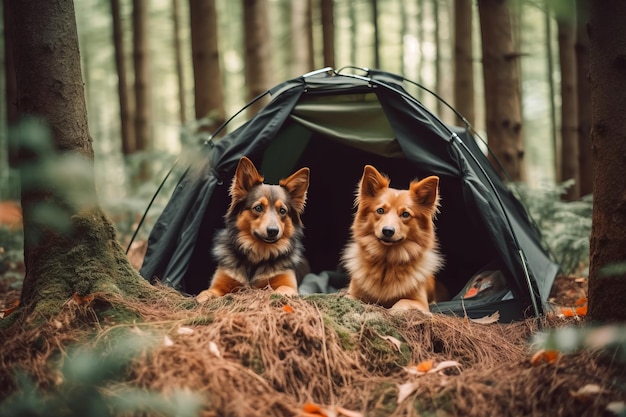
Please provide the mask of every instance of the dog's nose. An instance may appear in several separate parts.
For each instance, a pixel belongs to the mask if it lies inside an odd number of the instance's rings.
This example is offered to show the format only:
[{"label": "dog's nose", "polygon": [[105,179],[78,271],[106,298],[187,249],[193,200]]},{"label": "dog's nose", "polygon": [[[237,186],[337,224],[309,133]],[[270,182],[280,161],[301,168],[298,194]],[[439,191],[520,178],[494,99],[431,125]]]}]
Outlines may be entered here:
[{"label": "dog's nose", "polygon": [[270,226],[269,228],[268,226],[266,230],[268,237],[273,238],[277,236],[279,232],[279,228],[278,227]]},{"label": "dog's nose", "polygon": [[385,237],[389,237],[393,236],[395,232],[395,228],[389,226],[385,226],[382,228],[382,232]]}]

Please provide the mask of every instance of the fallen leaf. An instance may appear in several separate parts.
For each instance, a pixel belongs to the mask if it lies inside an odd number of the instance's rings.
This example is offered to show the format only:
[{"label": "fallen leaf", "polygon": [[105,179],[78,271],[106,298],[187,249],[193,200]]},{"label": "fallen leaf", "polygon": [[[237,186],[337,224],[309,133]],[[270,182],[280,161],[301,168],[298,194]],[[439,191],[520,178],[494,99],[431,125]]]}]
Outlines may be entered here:
[{"label": "fallen leaf", "polygon": [[622,401],[613,401],[615,402],[611,402],[606,406],[606,410],[607,410],[611,412],[617,416],[619,416],[623,415],[626,411],[626,403]]},{"label": "fallen leaf", "polygon": [[500,316],[499,311],[497,311],[492,314],[481,318],[475,319],[469,319],[471,322],[479,324],[488,324],[497,323],[499,320]]},{"label": "fallen leaf", "polygon": [[286,303],[282,308],[286,313],[293,313],[294,311],[293,307],[292,307]]},{"label": "fallen leaf", "polygon": [[550,363],[554,363],[560,356],[560,352],[553,350],[547,350],[541,349],[533,354],[530,361],[533,366],[537,366],[543,362]]},{"label": "fallen leaf", "polygon": [[570,395],[575,398],[581,400],[586,401],[590,401],[596,396],[605,392],[599,385],[595,384],[588,384],[575,391],[570,391]]},{"label": "fallen leaf", "polygon": [[303,406],[303,410],[306,415],[315,416],[319,416],[330,417],[322,408],[322,407],[316,404],[312,403],[307,403]]},{"label": "fallen leaf", "polygon": [[580,306],[585,305],[589,302],[588,301],[587,297],[582,297],[577,300],[576,301],[574,305],[576,306]]},{"label": "fallen leaf", "polygon": [[193,334],[194,330],[191,328],[182,326],[177,329],[177,333],[181,335],[186,335]]},{"label": "fallen leaf", "polygon": [[398,404],[402,403],[404,400],[414,392],[415,392],[419,385],[417,382],[409,382],[402,384],[398,384],[398,398],[397,400]]},{"label": "fallen leaf", "polygon": [[170,337],[166,335],[165,334],[163,342],[164,346],[169,347],[174,345],[174,343]]},{"label": "fallen leaf", "polygon": [[15,300],[15,301],[9,304],[8,308],[4,309],[0,314],[0,318],[3,318],[7,316],[13,312],[19,305],[19,300]]},{"label": "fallen leaf", "polygon": [[428,373],[432,373],[441,371],[445,369],[454,367],[459,368],[461,366],[459,362],[450,360],[448,361],[443,361],[438,364],[432,369],[428,371]]},{"label": "fallen leaf", "polygon": [[220,358],[222,357],[221,351],[219,349],[216,343],[212,341],[210,342],[209,343],[209,352],[213,353],[216,356]]},{"label": "fallen leaf", "polygon": [[87,296],[82,296],[75,292],[72,297],[72,298],[76,304],[81,305],[88,304],[92,302],[94,300],[95,296],[93,294],[85,295]]},{"label": "fallen leaf", "polygon": [[417,371],[425,373],[431,371],[429,370],[433,369],[433,360],[427,360],[419,363],[418,364],[416,367]]},{"label": "fallen leaf", "polygon": [[349,410],[339,406],[338,406],[334,408],[340,416],[349,417],[364,417],[363,413],[351,410]]},{"label": "fallen leaf", "polygon": [[392,336],[380,336],[383,337],[381,338],[390,342],[396,347],[399,352],[401,352],[401,346],[402,342],[398,339]]}]

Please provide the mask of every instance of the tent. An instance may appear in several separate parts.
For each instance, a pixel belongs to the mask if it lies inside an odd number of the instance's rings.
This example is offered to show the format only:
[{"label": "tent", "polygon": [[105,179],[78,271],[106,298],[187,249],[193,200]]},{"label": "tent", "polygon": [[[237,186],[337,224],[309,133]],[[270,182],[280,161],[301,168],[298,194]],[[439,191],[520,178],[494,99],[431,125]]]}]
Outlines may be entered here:
[{"label": "tent", "polygon": [[[319,279],[321,293],[348,283],[338,269],[340,253],[348,238],[353,214],[354,192],[365,164],[370,164],[390,176],[394,188],[406,188],[412,179],[433,175],[440,176],[441,208],[436,220],[436,229],[446,264],[437,277],[447,287],[452,299],[432,306],[433,312],[481,317],[498,311],[503,323],[543,314],[558,267],[542,247],[539,233],[521,203],[500,179],[468,128],[461,128],[445,124],[405,90],[407,80],[397,75],[377,70],[361,69],[365,75],[326,68],[284,82],[269,90],[271,101],[241,126],[219,139],[214,136],[193,152],[200,156],[183,174],[163,211],[150,232],[147,251],[140,273],[146,280],[156,279],[186,294],[196,294],[207,287],[216,265],[210,254],[214,232],[223,225],[223,216],[229,204],[228,188],[240,157],[244,155],[251,159],[270,183],[275,183],[301,167],[307,166],[312,170],[304,221],[305,229],[305,254],[313,273],[305,277],[302,288]],[[484,276],[486,270],[495,271],[500,285],[492,285],[484,296],[470,298],[465,295],[473,278]]]}]

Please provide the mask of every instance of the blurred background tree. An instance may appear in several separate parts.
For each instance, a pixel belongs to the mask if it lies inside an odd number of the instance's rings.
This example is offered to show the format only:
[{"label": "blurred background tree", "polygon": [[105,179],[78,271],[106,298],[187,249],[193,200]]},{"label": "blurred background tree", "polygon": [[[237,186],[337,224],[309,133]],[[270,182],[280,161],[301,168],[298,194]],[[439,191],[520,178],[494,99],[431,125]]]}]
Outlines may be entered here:
[{"label": "blurred background tree", "polygon": [[[347,66],[374,67],[401,74],[434,92],[459,110],[491,147],[513,181],[523,181],[526,189],[561,190],[560,184],[568,184],[565,193],[557,193],[557,198],[575,201],[591,193],[590,98],[588,71],[587,0],[576,2],[576,10],[560,7],[569,3],[540,0],[498,0],[499,14],[494,14],[490,0],[310,0],[299,2],[288,0],[83,0],[75,3],[79,43],[89,125],[95,156],[95,179],[102,207],[113,217],[125,245],[152,196],[174,161],[191,142],[205,139],[221,121],[234,114],[250,100],[281,81],[329,65],[339,69]],[[19,200],[18,175],[9,165],[8,128],[16,122],[15,68],[12,51],[21,45],[12,35],[11,1],[3,4],[3,41],[0,45],[4,59],[0,86],[4,99],[0,101],[0,200]],[[462,121],[432,95],[409,84],[406,88],[447,123],[462,125]],[[506,66],[506,71],[496,69],[494,74],[509,74],[504,88],[486,89],[484,80],[493,62]],[[166,183],[150,213],[157,214],[166,202],[174,184]],[[507,32],[505,49],[488,53],[499,33],[498,28]],[[247,119],[244,113],[227,126],[231,131]],[[488,24],[480,9],[484,4],[488,13]]]}]

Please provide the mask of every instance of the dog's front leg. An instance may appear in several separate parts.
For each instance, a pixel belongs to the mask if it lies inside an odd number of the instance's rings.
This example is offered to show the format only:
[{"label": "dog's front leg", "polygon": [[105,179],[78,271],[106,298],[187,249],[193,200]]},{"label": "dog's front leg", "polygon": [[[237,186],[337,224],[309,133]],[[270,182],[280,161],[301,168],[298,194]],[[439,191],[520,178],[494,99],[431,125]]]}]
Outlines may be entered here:
[{"label": "dog's front leg", "polygon": [[283,273],[282,273],[275,276],[270,279],[269,282],[270,287],[277,293],[285,295],[298,295],[297,284],[297,280],[294,271],[288,271]]},{"label": "dog's front leg", "polygon": [[222,269],[218,268],[213,277],[209,289],[202,291],[197,295],[196,300],[200,303],[205,302],[212,298],[219,297],[232,292],[242,287],[243,285]]}]

